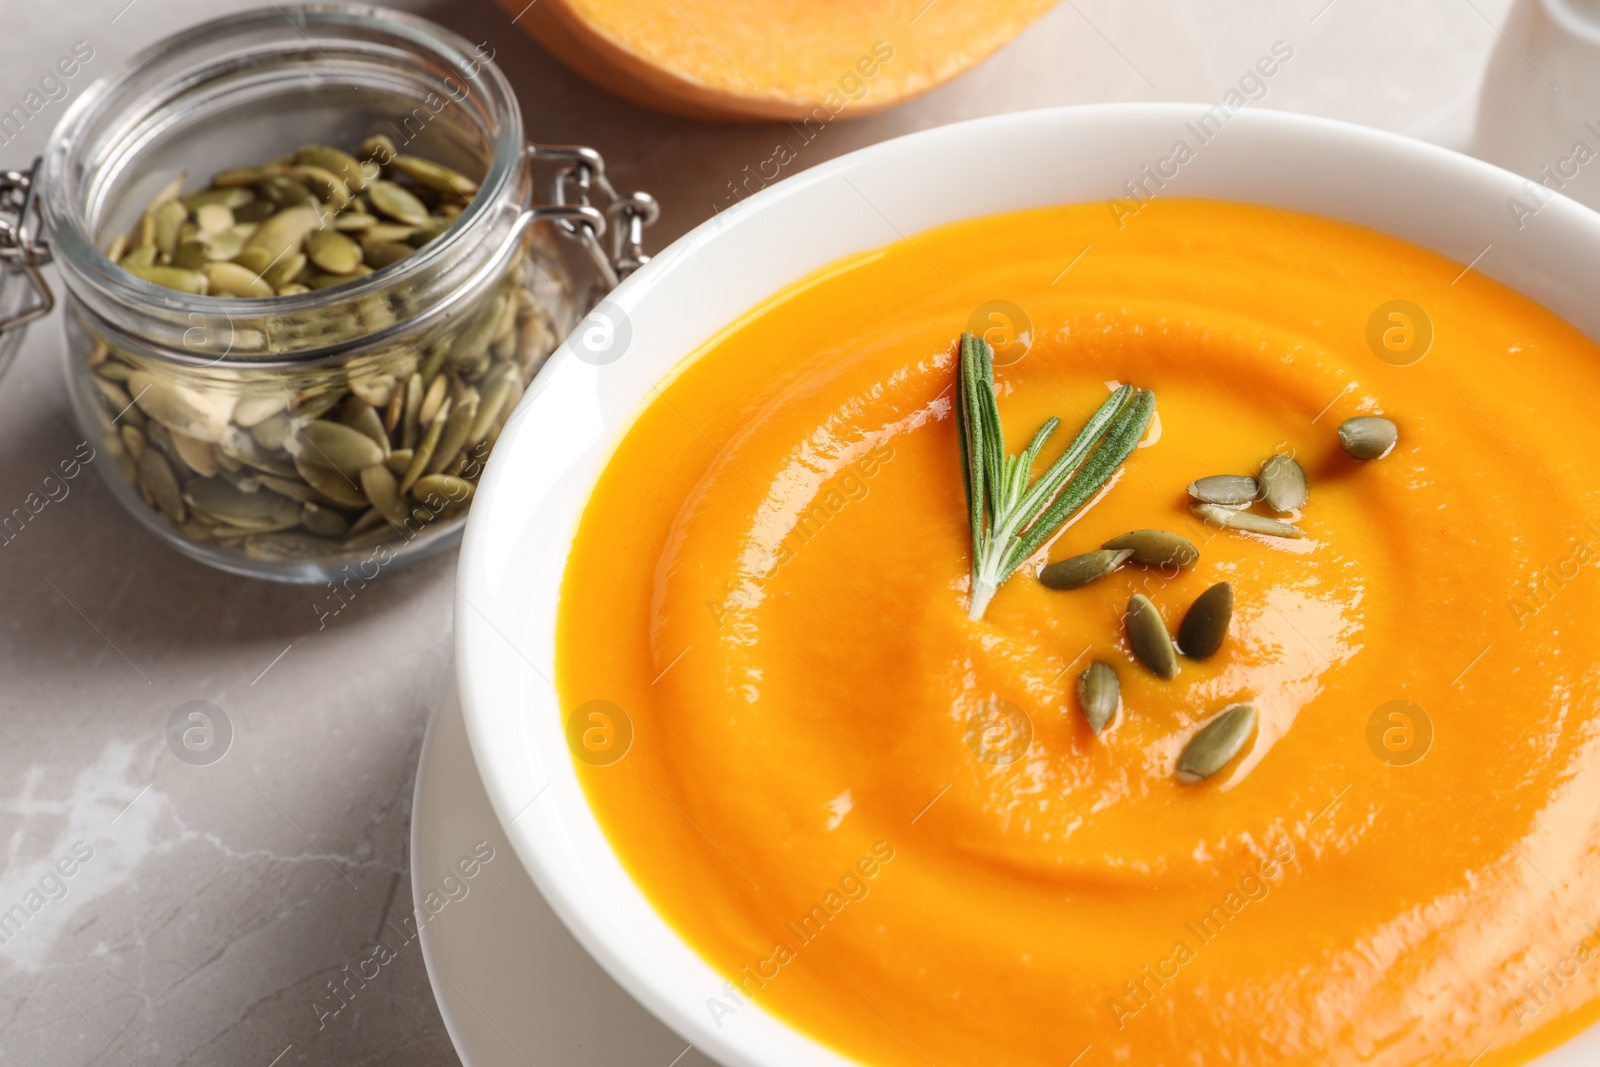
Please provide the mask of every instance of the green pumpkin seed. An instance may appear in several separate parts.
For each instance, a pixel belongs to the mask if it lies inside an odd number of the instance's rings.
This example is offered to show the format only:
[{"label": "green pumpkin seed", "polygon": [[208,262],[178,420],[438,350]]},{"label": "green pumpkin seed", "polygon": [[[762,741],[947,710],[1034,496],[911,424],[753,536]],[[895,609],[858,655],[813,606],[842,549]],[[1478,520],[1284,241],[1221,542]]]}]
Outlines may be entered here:
[{"label": "green pumpkin seed", "polygon": [[284,168],[273,165],[267,166],[237,167],[226,169],[215,174],[211,180],[211,186],[220,188],[247,186],[253,186],[274,176],[281,174]]},{"label": "green pumpkin seed", "polygon": [[415,226],[380,221],[367,229],[362,235],[363,240],[380,241],[389,241],[407,243],[410,237],[416,230]]},{"label": "green pumpkin seed", "polygon": [[409,467],[415,453],[415,449],[395,449],[390,451],[383,461],[385,467],[398,476],[403,475]]},{"label": "green pumpkin seed", "polygon": [[204,270],[209,292],[214,295],[240,297],[268,297],[273,295],[272,287],[254,272],[238,264],[230,262],[213,262],[206,265]]},{"label": "green pumpkin seed", "polygon": [[448,417],[451,403],[447,397],[441,406],[436,417],[428,427],[426,432],[417,446],[411,463],[400,480],[399,491],[404,494],[409,491],[414,483],[422,476],[430,463],[436,450]]},{"label": "green pumpkin seed", "polygon": [[351,392],[375,409],[385,407],[389,402],[396,385],[396,378],[385,374],[369,375],[363,374],[351,378],[349,384]]},{"label": "green pumpkin seed", "polygon": [[275,263],[268,266],[262,275],[262,281],[276,293],[277,289],[287,284],[304,269],[308,261],[307,255],[300,252],[293,252],[281,258]]},{"label": "green pumpkin seed", "polygon": [[383,241],[368,237],[361,242],[360,249],[364,262],[374,270],[381,269],[409,256],[415,250],[408,244],[391,241]]},{"label": "green pumpkin seed", "polygon": [[217,475],[219,468],[217,446],[213,443],[200,440],[174,430],[171,434],[172,443],[183,463],[191,470],[203,477],[211,477]]},{"label": "green pumpkin seed", "polygon": [[459,404],[453,407],[447,420],[441,419],[445,424],[434,455],[428,466],[427,473],[439,473],[451,465],[464,445],[480,404],[480,399],[475,389],[467,387]]},{"label": "green pumpkin seed", "polygon": [[431,474],[418,479],[410,488],[410,495],[420,502],[427,503],[430,497],[440,498],[441,506],[446,502],[453,504],[459,504],[469,502],[476,490],[473,483],[457,476],[446,474]]},{"label": "green pumpkin seed", "polygon": [[1072,590],[1088,585],[1119,569],[1134,553],[1131,548],[1095,550],[1047,565],[1039,572],[1039,579],[1046,587],[1057,590]]},{"label": "green pumpkin seed", "polygon": [[1136,659],[1156,676],[1170,680],[1180,672],[1175,648],[1165,625],[1153,603],[1141,594],[1135,594],[1129,602],[1125,617],[1125,628],[1130,647]]},{"label": "green pumpkin seed", "polygon": [[245,247],[230,261],[258,275],[267,270],[275,264],[273,253],[263,247]]},{"label": "green pumpkin seed", "polygon": [[138,459],[138,474],[141,486],[146,490],[160,511],[173,523],[182,523],[186,517],[182,494],[176,476],[166,458],[156,448],[144,448]]},{"label": "green pumpkin seed", "polygon": [[377,225],[379,221],[376,216],[362,212],[346,211],[338,216],[334,223],[335,228],[342,232],[351,232],[360,233],[368,230]]},{"label": "green pumpkin seed", "polygon": [[367,161],[374,161],[381,165],[385,165],[394,159],[398,153],[396,147],[390,138],[382,134],[378,134],[370,137],[361,142],[358,152],[361,159]]},{"label": "green pumpkin seed", "polygon": [[281,450],[295,427],[290,419],[282,413],[277,413],[259,422],[250,428],[251,436],[261,448],[269,450]]},{"label": "green pumpkin seed", "polygon": [[207,279],[205,275],[196,271],[169,266],[130,264],[126,257],[122,263],[125,268],[145,281],[174,290],[204,296],[208,290]]},{"label": "green pumpkin seed", "polygon": [[235,218],[241,223],[261,223],[276,213],[278,207],[272,202],[265,199],[254,199],[251,201],[234,209]]},{"label": "green pumpkin seed", "polygon": [[1174,566],[1180,569],[1193,568],[1199,559],[1199,551],[1193,543],[1180,535],[1159,529],[1140,529],[1106,541],[1102,547],[1106,549],[1130,549],[1133,553],[1129,561],[1140,565],[1161,568]]},{"label": "green pumpkin seed", "polygon": [[174,252],[179,241],[180,228],[187,218],[187,211],[182,204],[174,200],[167,200],[151,211],[154,224],[153,242],[160,253],[169,256]]},{"label": "green pumpkin seed", "polygon": [[1239,704],[1229,708],[1195,734],[1183,750],[1178,766],[1180,778],[1191,781],[1203,780],[1212,776],[1221,770],[1241,752],[1253,733],[1257,722],[1257,711],[1251,704]]},{"label": "green pumpkin seed", "polygon": [[230,398],[200,392],[145,371],[136,371],[129,376],[128,387],[140,409],[152,418],[172,429],[203,441],[218,441],[227,427],[233,404]]},{"label": "green pumpkin seed", "polygon": [[1213,475],[1191,482],[1187,489],[1189,496],[1195,500],[1207,503],[1226,506],[1242,506],[1250,504],[1260,497],[1260,485],[1254,477],[1237,475]]},{"label": "green pumpkin seed", "polygon": [[185,498],[197,510],[241,529],[260,532],[287,529],[300,524],[301,507],[295,502],[273,492],[245,492],[226,480],[220,478],[196,479],[190,481],[185,489]]},{"label": "green pumpkin seed", "polygon": [[1283,455],[1273,455],[1263,462],[1259,478],[1263,500],[1274,510],[1281,513],[1293,512],[1305,507],[1308,499],[1307,483],[1303,470],[1293,458]]},{"label": "green pumpkin seed", "polygon": [[469,198],[478,191],[478,183],[452,169],[419,157],[404,155],[396,155],[389,161],[388,166],[410,178],[418,184],[437,191]]},{"label": "green pumpkin seed", "polygon": [[232,210],[222,204],[212,203],[200,206],[194,213],[194,221],[201,236],[210,237],[228,230],[236,224]]},{"label": "green pumpkin seed", "polygon": [[385,455],[388,450],[388,436],[375,409],[358,395],[351,395],[344,400],[339,409],[336,418],[339,423],[356,430],[374,442]]},{"label": "green pumpkin seed", "polygon": [[369,501],[353,477],[348,477],[335,470],[308,463],[297,457],[294,464],[301,479],[324,498],[332,503],[348,507],[365,507]]},{"label": "green pumpkin seed", "polygon": [[1191,505],[1192,512],[1202,520],[1224,527],[1270,536],[1296,539],[1304,536],[1304,531],[1294,524],[1249,512],[1236,511],[1225,507],[1197,502]]},{"label": "green pumpkin seed", "polygon": [[1392,420],[1377,416],[1359,416],[1347,420],[1338,427],[1338,435],[1342,449],[1353,458],[1362,461],[1370,461],[1384,458],[1391,452],[1398,440],[1398,427]]},{"label": "green pumpkin seed", "polygon": [[308,145],[300,148],[295,154],[294,161],[296,165],[316,167],[339,178],[351,192],[361,192],[365,184],[365,179],[360,162],[353,156],[339,149],[321,145]]},{"label": "green pumpkin seed", "polygon": [[299,249],[306,236],[319,228],[321,219],[318,213],[308,206],[301,205],[286,208],[262,222],[246,243],[246,249],[259,248],[267,254],[269,264]]},{"label": "green pumpkin seed", "polygon": [[364,494],[378,512],[392,525],[398,527],[404,523],[405,509],[401,503],[397,480],[394,474],[384,466],[380,464],[364,469],[360,475],[360,481]]},{"label": "green pumpkin seed", "polygon": [[290,499],[303,503],[316,503],[322,494],[297,478],[280,477],[269,474],[260,474],[258,478],[262,486]]},{"label": "green pumpkin seed", "polygon": [[189,211],[198,215],[200,209],[213,205],[224,207],[229,210],[231,216],[238,209],[255,200],[255,194],[249,187],[216,187],[204,189],[182,196],[180,200]]},{"label": "green pumpkin seed", "polygon": [[470,448],[482,442],[501,411],[520,384],[513,368],[507,367],[512,372],[503,376],[489,386],[483,396],[464,443],[465,447]]},{"label": "green pumpkin seed", "polygon": [[336,274],[349,274],[362,262],[362,248],[336,229],[322,229],[311,233],[306,240],[306,250],[311,262],[324,271]]},{"label": "green pumpkin seed", "polygon": [[431,425],[435,419],[446,397],[446,391],[448,387],[448,380],[442,375],[433,379],[420,403],[418,414],[419,425],[426,427]]},{"label": "green pumpkin seed", "polygon": [[428,209],[418,198],[403,187],[391,181],[379,179],[369,184],[365,190],[365,194],[372,205],[379,213],[412,226],[420,225],[428,219]]},{"label": "green pumpkin seed", "polygon": [[1221,582],[1211,586],[1196,599],[1185,614],[1178,631],[1178,644],[1184,655],[1197,659],[1208,658],[1220,649],[1228,633],[1233,607],[1233,594],[1229,583]]},{"label": "green pumpkin seed", "polygon": [[1108,664],[1095,659],[1077,680],[1077,696],[1080,710],[1094,734],[1098,735],[1115,714],[1120,703],[1120,686],[1117,672]]},{"label": "green pumpkin seed", "polygon": [[297,458],[313,465],[330,468],[353,480],[357,477],[362,469],[381,463],[383,456],[382,447],[362,432],[337,422],[318,420],[301,427],[289,442],[290,450]]},{"label": "green pumpkin seed", "polygon": [[202,271],[211,258],[209,245],[204,240],[192,240],[184,242],[176,249],[171,258],[171,265],[176,268],[192,271]]}]

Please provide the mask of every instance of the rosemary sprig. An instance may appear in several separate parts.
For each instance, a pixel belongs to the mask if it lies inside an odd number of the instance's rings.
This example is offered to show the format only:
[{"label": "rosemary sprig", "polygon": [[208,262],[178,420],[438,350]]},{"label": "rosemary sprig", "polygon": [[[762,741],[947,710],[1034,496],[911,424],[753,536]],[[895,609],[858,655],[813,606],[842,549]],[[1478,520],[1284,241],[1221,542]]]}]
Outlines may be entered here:
[{"label": "rosemary sprig", "polygon": [[1155,400],[1152,392],[1122,385],[1097,409],[1065,451],[1030,485],[1033,464],[1060,422],[1055,416],[1046,421],[1019,456],[1006,456],[994,385],[992,349],[983,338],[962,334],[958,364],[958,424],[972,540],[972,573],[969,618],[981,619],[996,589],[1110,479],[1142,438],[1154,413]]}]

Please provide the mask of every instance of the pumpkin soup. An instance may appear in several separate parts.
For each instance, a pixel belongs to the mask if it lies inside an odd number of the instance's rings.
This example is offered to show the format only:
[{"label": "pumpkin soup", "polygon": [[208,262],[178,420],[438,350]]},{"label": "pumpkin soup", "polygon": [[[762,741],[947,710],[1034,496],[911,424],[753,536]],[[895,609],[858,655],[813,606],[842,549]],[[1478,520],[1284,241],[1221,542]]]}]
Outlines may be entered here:
[{"label": "pumpkin soup", "polygon": [[[835,265],[775,296],[706,344],[641,410],[594,489],[574,540],[560,598],[556,679],[565,710],[626,716],[633,741],[621,758],[579,761],[586,794],[618,855],[661,914],[726,980],[702,994],[709,1023],[736,1028],[764,1009],[860,1063],[891,1065],[1502,1065],[1523,1063],[1600,1016],[1600,712],[1591,644],[1600,634],[1599,350],[1544,309],[1455,262],[1355,226],[1247,205],[1169,199],[1119,224],[1101,204],[1035,210],[948,226]],[[1050,417],[1063,426],[1017,477],[1040,477],[1123,385],[1150,391],[1155,413],[1111,477],[974,610],[974,521],[963,473],[962,331],[988,335],[1003,455],[1018,456]],[[1161,558],[1150,529],[1187,540],[1199,557]]]}]

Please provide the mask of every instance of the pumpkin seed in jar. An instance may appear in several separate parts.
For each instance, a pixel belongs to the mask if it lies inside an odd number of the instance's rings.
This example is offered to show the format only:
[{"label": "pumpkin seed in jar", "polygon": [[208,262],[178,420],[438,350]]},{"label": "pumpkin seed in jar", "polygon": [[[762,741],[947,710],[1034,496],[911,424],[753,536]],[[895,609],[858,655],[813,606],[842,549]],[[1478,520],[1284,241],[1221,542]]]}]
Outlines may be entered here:
[{"label": "pumpkin seed in jar", "polygon": [[441,419],[445,424],[434,455],[429,464],[427,473],[438,473],[447,469],[456,459],[465,442],[481,402],[476,390],[469,386],[464,390],[460,403],[453,407],[447,420]]},{"label": "pumpkin seed in jar", "polygon": [[198,511],[241,529],[261,532],[292,528],[300,523],[301,508],[296,502],[270,491],[246,492],[223,478],[195,478],[186,485],[184,494],[188,502]]},{"label": "pumpkin seed in jar", "polygon": [[279,288],[290,283],[306,266],[308,259],[304,253],[294,252],[280,258],[277,262],[269,265],[262,274],[262,281],[275,292]]},{"label": "pumpkin seed in jar", "polygon": [[185,518],[185,509],[182,494],[176,476],[167,460],[156,448],[144,448],[138,458],[138,473],[140,484],[163,514],[173,523],[181,523]]},{"label": "pumpkin seed in jar", "polygon": [[301,524],[310,532],[318,536],[334,539],[341,539],[348,535],[350,525],[347,519],[336,510],[310,502],[302,504],[301,515]]},{"label": "pumpkin seed in jar", "polygon": [[163,287],[196,295],[206,295],[208,288],[206,276],[200,272],[172,266],[144,265],[132,265],[126,258],[122,264],[129,271],[144,280]]},{"label": "pumpkin seed in jar", "polygon": [[1180,779],[1192,782],[1209,778],[1221,770],[1242,751],[1254,731],[1258,714],[1251,704],[1239,704],[1229,708],[1194,735],[1181,754],[1178,766]]},{"label": "pumpkin seed in jar", "polygon": [[289,448],[296,458],[312,465],[330,468],[351,479],[356,478],[362,469],[381,463],[383,456],[382,448],[364,433],[337,422],[318,420],[301,427],[289,440]]},{"label": "pumpkin seed in jar", "polygon": [[1308,489],[1304,471],[1294,459],[1285,455],[1275,454],[1263,462],[1259,477],[1262,498],[1270,508],[1280,513],[1293,512],[1305,507],[1308,500]]},{"label": "pumpkin seed in jar", "polygon": [[219,468],[217,447],[214,443],[201,440],[174,430],[171,434],[172,443],[183,463],[191,470],[203,477],[211,477],[217,475]]},{"label": "pumpkin seed in jar", "polygon": [[456,195],[465,198],[471,198],[478,190],[478,183],[452,169],[416,156],[396,155],[389,161],[388,166],[423,186],[437,191]]},{"label": "pumpkin seed in jar", "polygon": [[335,213],[342,211],[348,206],[351,200],[351,191],[343,180],[334,173],[313,165],[297,165],[290,168],[287,173],[289,178],[296,180],[306,187]]},{"label": "pumpkin seed in jar", "polygon": [[409,244],[393,241],[385,241],[368,238],[361,242],[360,251],[365,263],[373,269],[381,269],[409,256],[414,250]]},{"label": "pumpkin seed in jar", "polygon": [[446,474],[431,474],[418,479],[411,487],[410,493],[417,500],[426,502],[430,496],[456,504],[469,502],[476,490],[473,483],[457,476]]},{"label": "pumpkin seed in jar", "polygon": [[392,525],[398,527],[404,523],[405,509],[402,504],[395,475],[384,466],[380,464],[364,469],[360,475],[360,483],[367,498],[375,509]]},{"label": "pumpkin seed in jar", "polygon": [[362,261],[362,248],[336,229],[321,229],[311,233],[306,239],[306,252],[311,262],[324,271],[336,274],[346,274],[352,272]]},{"label": "pumpkin seed in jar", "polygon": [[347,397],[339,407],[336,418],[339,423],[356,430],[371,439],[385,455],[389,449],[388,436],[375,409],[358,395],[352,395]]},{"label": "pumpkin seed in jar", "polygon": [[146,371],[137,371],[129,376],[128,385],[139,407],[150,417],[172,429],[204,441],[218,441],[229,422],[233,404],[232,399],[213,393],[204,393]]},{"label": "pumpkin seed in jar", "polygon": [[401,222],[414,226],[423,224],[428,218],[427,208],[415,195],[393,181],[379,179],[369,184],[364,193],[378,213]]},{"label": "pumpkin seed in jar", "polygon": [[446,398],[417,446],[411,463],[400,480],[399,489],[401,493],[408,492],[412,486],[424,473],[433,458],[450,412],[451,401]]},{"label": "pumpkin seed in jar", "polygon": [[316,167],[327,173],[337,176],[351,192],[359,193],[364,189],[365,177],[360,162],[353,156],[339,149],[321,145],[305,145],[296,152],[294,159],[296,165]]},{"label": "pumpkin seed in jar", "polygon": [[294,462],[296,470],[302,480],[329,502],[351,508],[367,506],[368,500],[354,478],[347,477],[336,470],[305,462],[297,457]]},{"label": "pumpkin seed in jar", "polygon": [[204,271],[209,291],[212,295],[242,297],[265,297],[273,295],[272,287],[254,272],[247,268],[231,262],[215,262],[206,264]]}]

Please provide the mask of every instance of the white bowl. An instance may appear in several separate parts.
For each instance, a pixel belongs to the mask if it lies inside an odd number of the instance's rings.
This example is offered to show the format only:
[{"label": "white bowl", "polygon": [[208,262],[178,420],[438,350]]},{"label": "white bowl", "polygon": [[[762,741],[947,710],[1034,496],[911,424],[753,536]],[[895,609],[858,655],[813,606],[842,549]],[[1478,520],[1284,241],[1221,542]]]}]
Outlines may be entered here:
[{"label": "white bowl", "polygon": [[[659,380],[700,343],[778,288],[836,259],[963,218],[1039,206],[1127,197],[1125,184],[1169,155],[1202,110],[1194,105],[1116,105],[1045,110],[990,118],[925,131],[846,155],[763,190],[693,231],[622,285],[601,309],[631,337],[604,366],[576,354],[582,327],[546,367],[498,443],[473,505],[461,555],[456,622],[459,691],[474,754],[496,812],[521,861],[575,936],[631,994],[704,1053],[735,1067],[812,1067],[850,1062],[749,1003],[716,1026],[705,1002],[721,992],[722,980],[656,913],[622,867],[585,802],[564,737],[553,664],[558,586],[580,512],[618,437]],[[1534,298],[1591,336],[1600,339],[1600,215],[1555,194],[1519,228],[1508,201],[1532,204],[1523,179],[1467,156],[1371,129],[1287,113],[1241,110],[1167,182],[1164,194],[1270,204],[1361,224],[1440,252]],[[1541,1061],[1540,1067],[1591,1064],[1600,1053],[1600,1030],[1592,1030]]]}]

